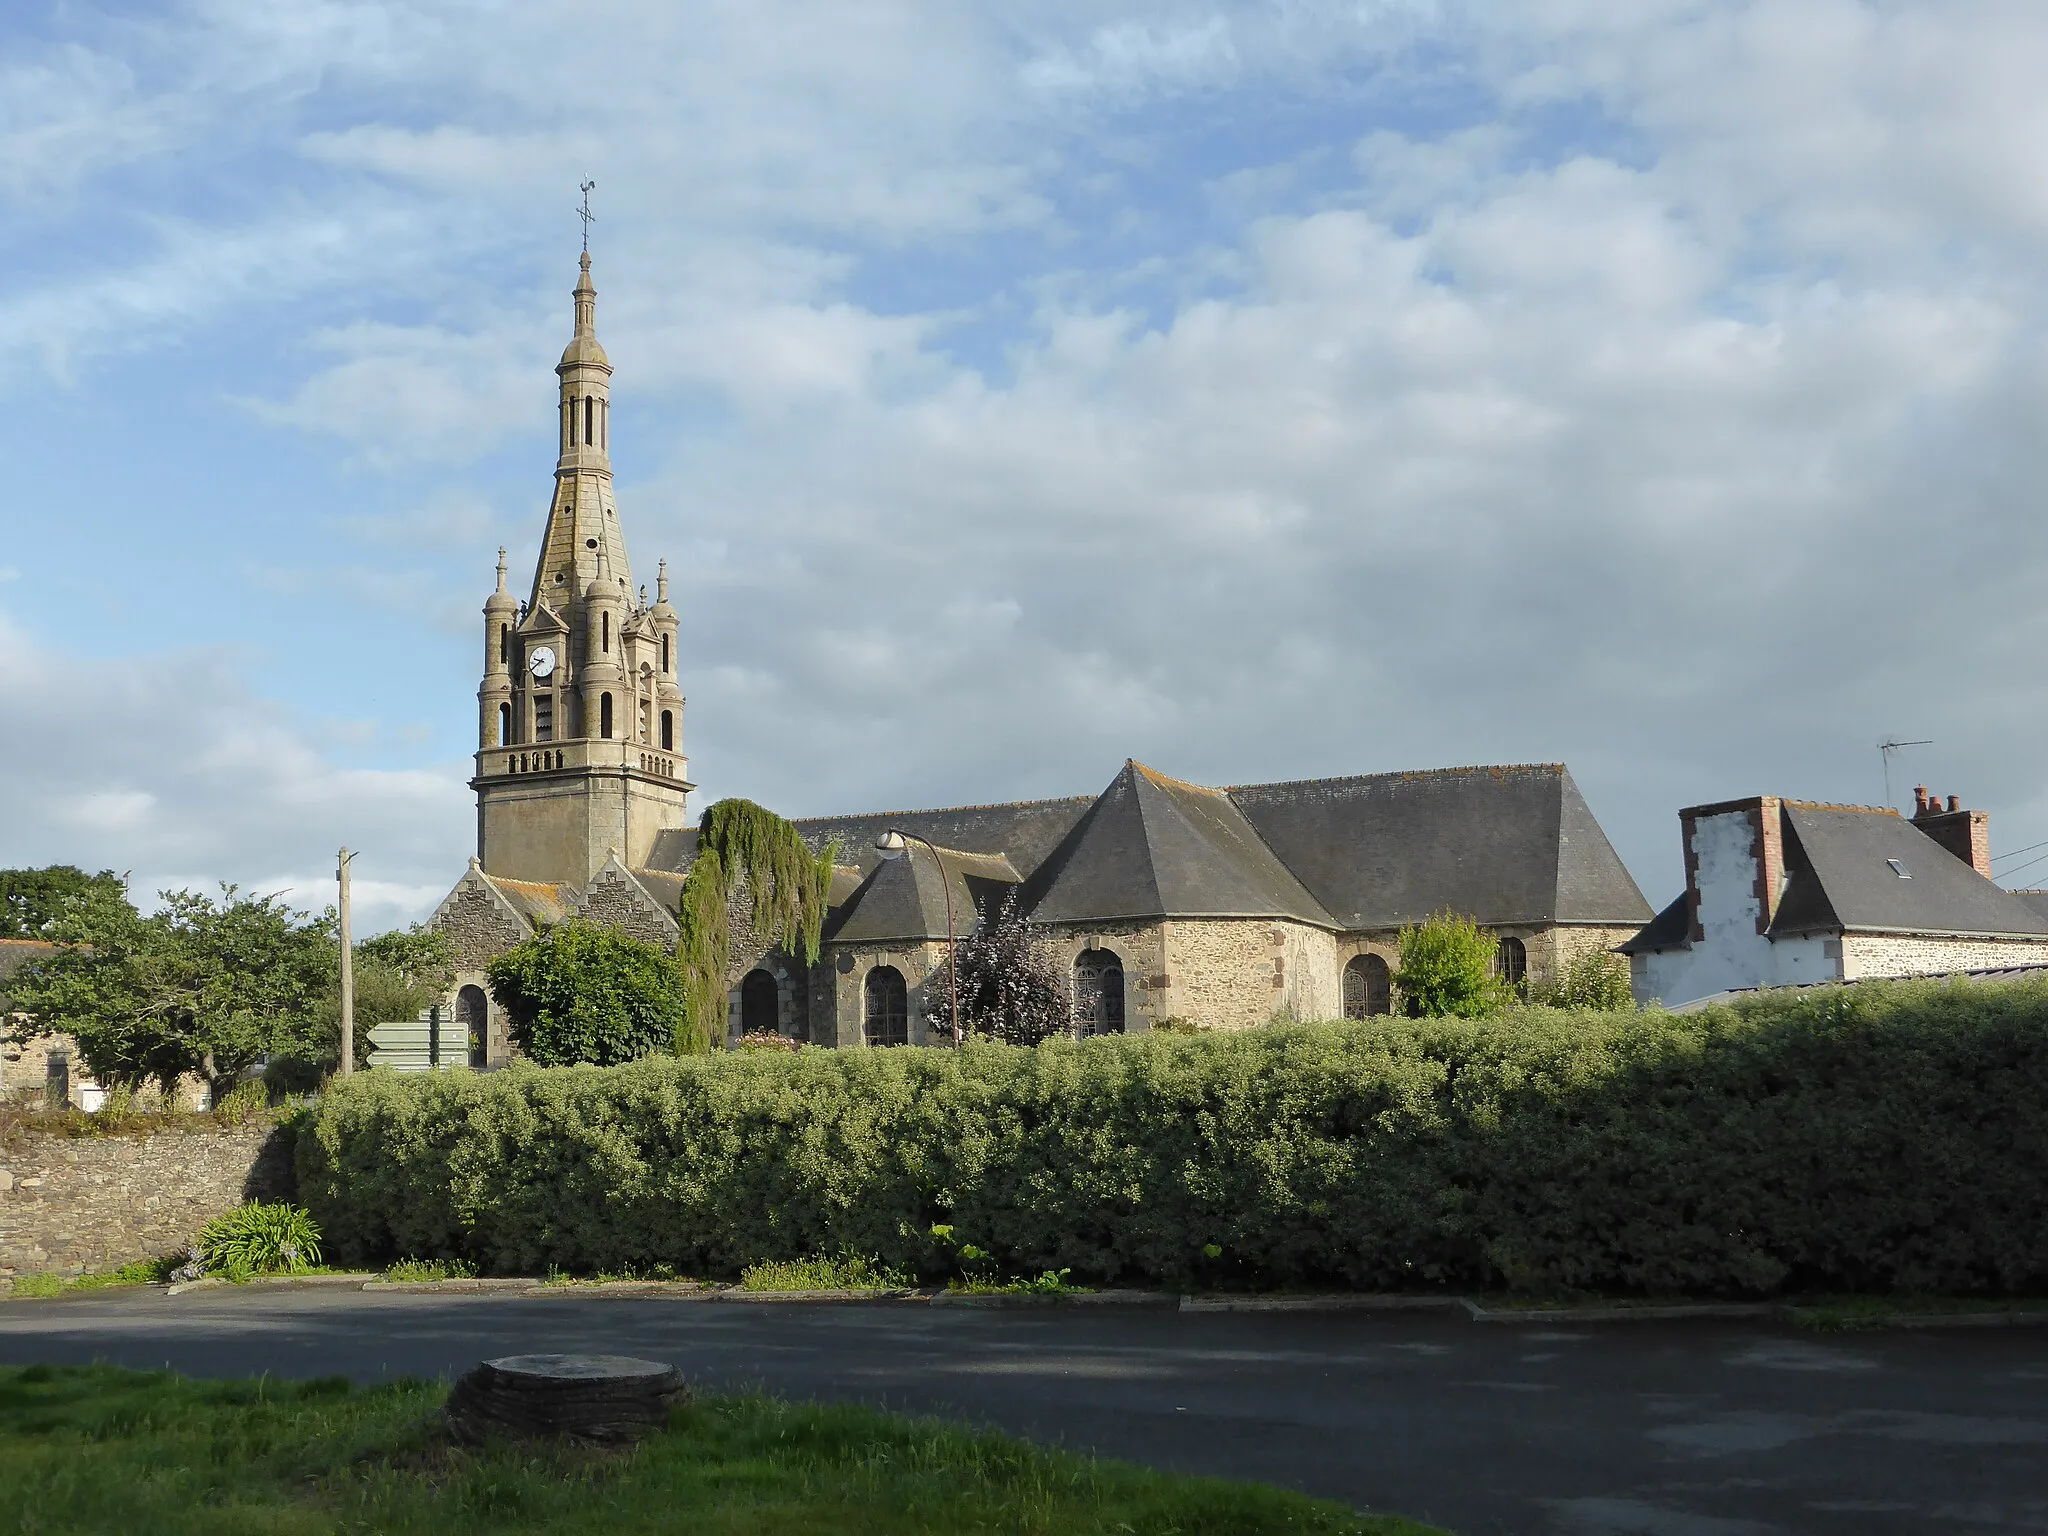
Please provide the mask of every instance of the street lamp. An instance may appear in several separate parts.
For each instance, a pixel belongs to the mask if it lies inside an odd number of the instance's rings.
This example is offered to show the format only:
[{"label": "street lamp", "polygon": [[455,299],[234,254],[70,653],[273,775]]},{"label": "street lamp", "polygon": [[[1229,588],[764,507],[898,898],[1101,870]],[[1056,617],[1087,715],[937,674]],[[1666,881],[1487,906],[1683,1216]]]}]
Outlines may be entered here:
[{"label": "street lamp", "polygon": [[927,839],[891,827],[875,840],[874,848],[887,859],[907,852],[907,841],[921,842],[932,853],[940,875],[946,905],[947,923],[949,989],[953,1042],[957,1048],[962,1042],[958,1003],[957,948],[949,880],[939,850]]}]

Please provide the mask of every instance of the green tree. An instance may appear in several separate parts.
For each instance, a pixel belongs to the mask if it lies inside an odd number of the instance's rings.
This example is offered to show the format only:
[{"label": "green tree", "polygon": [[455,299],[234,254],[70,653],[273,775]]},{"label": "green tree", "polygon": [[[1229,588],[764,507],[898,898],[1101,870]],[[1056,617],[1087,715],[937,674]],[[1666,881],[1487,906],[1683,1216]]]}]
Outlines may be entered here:
[{"label": "green tree", "polygon": [[1446,910],[1415,925],[1404,926],[1399,937],[1398,966],[1392,977],[1410,1017],[1448,1016],[1479,1017],[1498,1011],[1514,999],[1514,988],[1495,973],[1496,944],[1472,920]]},{"label": "green tree", "polygon": [[48,937],[51,927],[70,903],[90,895],[127,900],[123,877],[106,870],[90,876],[74,865],[54,865],[41,868],[0,870],[0,939],[38,939]]},{"label": "green tree", "polygon": [[613,930],[571,921],[550,929],[495,958],[485,970],[492,994],[510,1017],[510,1034],[531,1059],[543,1065],[619,1064],[674,1045],[684,1020],[682,978],[676,962],[659,948]]},{"label": "green tree", "polygon": [[153,1079],[168,1095],[183,1075],[197,1072],[219,1098],[242,1072],[261,1058],[304,1041],[336,966],[332,914],[308,917],[290,910],[277,896],[242,896],[225,884],[217,901],[190,891],[162,891],[160,911],[142,916],[118,891],[97,887],[69,902],[44,935],[65,947],[57,954],[23,968],[10,983],[12,1006],[32,1017],[32,1033],[70,1033],[91,1073],[103,1083],[135,1085]]},{"label": "green tree", "polygon": [[745,799],[726,799],[711,805],[701,818],[696,855],[685,878],[679,904],[678,956],[685,1004],[673,1044],[679,1055],[706,1052],[725,1034],[733,906],[744,895],[754,936],[765,944],[786,946],[808,965],[816,964],[832,874],[834,846],[814,852],[794,825]]},{"label": "green tree", "polygon": [[[412,1019],[445,997],[453,980],[453,954],[444,932],[416,925],[362,940],[355,945],[353,975],[356,1061],[367,1061],[371,1048],[369,1032],[384,1022]],[[333,963],[323,995],[306,1017],[304,1028],[273,1050],[269,1076],[273,1086],[290,1091],[310,1089],[338,1066],[340,1022],[339,966]]]},{"label": "green tree", "polygon": [[1529,1001],[1548,1007],[1609,1011],[1631,1010],[1635,1007],[1627,958],[1609,951],[1590,951],[1575,956],[1550,981],[1530,987]]}]

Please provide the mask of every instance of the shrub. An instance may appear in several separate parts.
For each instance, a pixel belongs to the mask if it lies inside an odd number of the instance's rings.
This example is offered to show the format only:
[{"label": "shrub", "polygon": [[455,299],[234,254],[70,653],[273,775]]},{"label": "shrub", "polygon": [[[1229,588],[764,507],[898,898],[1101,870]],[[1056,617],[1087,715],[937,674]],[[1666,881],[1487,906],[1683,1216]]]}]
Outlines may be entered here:
[{"label": "shrub", "polygon": [[1629,964],[1624,956],[1606,951],[1589,951],[1573,957],[1549,981],[1532,984],[1528,989],[1528,1001],[1539,1006],[1610,1011],[1632,1009],[1635,1005],[1632,991]]},{"label": "shrub", "polygon": [[1182,1286],[1204,1276],[1243,1285],[1463,1286],[1758,1295],[1781,1290],[2014,1294],[2048,1287],[2048,1226],[2039,1219],[2048,1146],[2048,985],[1926,982],[1801,990],[1689,1015],[1519,1008],[1482,1020],[1388,1018],[1183,1036],[1130,1035],[1041,1045],[661,1057],[618,1068],[359,1077],[335,1086],[308,1115],[296,1145],[299,1188],[335,1252],[355,1261],[407,1253],[464,1254],[487,1272],[639,1270],[728,1275],[760,1262],[854,1252],[907,1275],[953,1274],[960,1257],[935,1226],[970,1235],[994,1273]]},{"label": "shrub", "polygon": [[986,926],[958,940],[955,951],[924,983],[928,1039],[950,1041],[953,1033],[951,970],[957,959],[959,978],[957,992],[961,1031],[1026,1046],[1072,1031],[1073,1017],[1065,970],[1042,931],[1019,914],[1015,890],[1002,901]]},{"label": "shrub", "polygon": [[551,929],[492,959],[486,973],[493,996],[509,1014],[511,1036],[534,1061],[546,1065],[621,1063],[672,1045],[683,1018],[680,975],[674,961],[656,947],[608,928],[572,921]]},{"label": "shrub", "polygon": [[1447,911],[1403,928],[1399,937],[1398,967],[1392,977],[1410,1017],[1481,1017],[1507,1006],[1513,999],[1513,987],[1494,973],[1496,944],[1469,919]]},{"label": "shrub", "polygon": [[308,1212],[296,1206],[252,1201],[210,1222],[201,1232],[198,1246],[207,1271],[235,1279],[259,1275],[303,1273],[320,1265],[320,1228]]}]

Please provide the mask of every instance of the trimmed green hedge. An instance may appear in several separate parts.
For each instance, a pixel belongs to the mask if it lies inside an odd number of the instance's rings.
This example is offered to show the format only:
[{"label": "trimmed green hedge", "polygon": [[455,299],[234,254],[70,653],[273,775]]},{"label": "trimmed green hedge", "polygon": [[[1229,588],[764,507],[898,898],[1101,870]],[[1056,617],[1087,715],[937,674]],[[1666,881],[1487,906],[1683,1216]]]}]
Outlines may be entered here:
[{"label": "trimmed green hedge", "polygon": [[1925,982],[1818,989],[1690,1016],[1525,1010],[1485,1020],[1402,1020],[1278,1026],[1233,1035],[1115,1037],[1042,1046],[744,1053],[588,1068],[399,1077],[377,1071],[334,1087],[300,1130],[298,1186],[338,1260],[457,1256],[498,1272],[650,1269],[728,1275],[753,1262],[850,1251],[926,1276],[947,1272],[951,1250],[929,1231],[943,1222],[1020,1274],[1069,1268],[1077,1282],[1587,1289],[1755,1295],[1787,1288],[2004,1294],[2048,1287],[2048,985]]}]

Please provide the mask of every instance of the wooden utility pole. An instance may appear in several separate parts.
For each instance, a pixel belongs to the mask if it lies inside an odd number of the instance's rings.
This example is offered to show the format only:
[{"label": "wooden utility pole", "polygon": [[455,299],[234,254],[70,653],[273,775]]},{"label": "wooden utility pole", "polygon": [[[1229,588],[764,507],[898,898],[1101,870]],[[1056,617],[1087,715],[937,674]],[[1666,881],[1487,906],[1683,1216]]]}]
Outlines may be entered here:
[{"label": "wooden utility pole", "polygon": [[340,1076],[350,1076],[354,1069],[354,1044],[353,1040],[354,1000],[350,903],[350,865],[353,855],[344,847],[339,851],[338,866],[339,899],[338,904],[340,956]]}]

